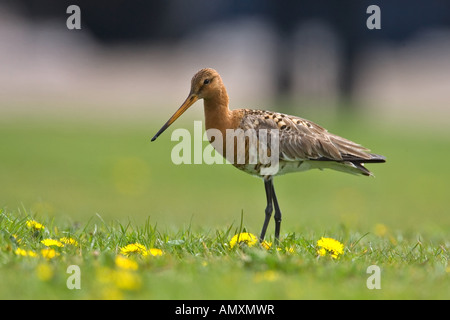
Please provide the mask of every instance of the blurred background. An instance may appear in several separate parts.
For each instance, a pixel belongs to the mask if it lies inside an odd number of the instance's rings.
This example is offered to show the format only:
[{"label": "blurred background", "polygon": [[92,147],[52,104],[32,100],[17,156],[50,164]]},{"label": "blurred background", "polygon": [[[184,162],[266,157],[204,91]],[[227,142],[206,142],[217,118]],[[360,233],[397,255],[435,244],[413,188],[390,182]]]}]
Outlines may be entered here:
[{"label": "blurred background", "polygon": [[[239,222],[243,210],[246,223],[257,233],[262,223],[265,201],[262,183],[228,166],[176,166],[170,162],[170,152],[175,143],[170,141],[170,131],[181,126],[192,131],[194,119],[204,119],[200,102],[153,144],[149,140],[188,95],[191,76],[200,68],[211,67],[219,71],[229,92],[231,108],[269,109],[305,117],[326,127],[332,132],[356,141],[387,157],[387,164],[369,166],[378,178],[365,179],[334,173],[308,173],[277,179],[279,197],[289,230],[311,226],[330,227],[339,223],[369,229],[378,223],[394,228],[403,227],[448,230],[450,223],[447,196],[450,174],[445,162],[450,152],[450,2],[442,0],[356,1],[260,1],[201,0],[107,1],[9,0],[0,2],[0,207],[32,213],[67,217],[83,221],[98,213],[105,218],[142,220],[150,217],[151,222],[178,228],[185,225],[224,226]],[[68,6],[74,4],[81,8],[81,30],[69,30],[66,25]],[[381,8],[381,29],[367,29],[366,22],[370,15],[365,11],[373,3]]]}]

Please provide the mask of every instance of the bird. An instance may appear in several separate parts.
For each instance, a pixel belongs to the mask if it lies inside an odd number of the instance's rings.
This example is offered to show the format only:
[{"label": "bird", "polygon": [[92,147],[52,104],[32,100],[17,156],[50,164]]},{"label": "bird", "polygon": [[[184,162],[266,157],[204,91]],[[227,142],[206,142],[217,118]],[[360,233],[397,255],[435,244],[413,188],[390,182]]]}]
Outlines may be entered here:
[{"label": "bird", "polygon": [[[229,97],[221,77],[217,71],[211,68],[205,68],[198,71],[191,79],[191,87],[188,96],[179,108],[160,129],[150,141],[155,141],[166,129],[197,101],[203,99],[206,132],[214,132],[207,137],[215,150],[228,160],[237,168],[245,172],[263,179],[267,204],[266,205],[263,225],[259,238],[260,242],[264,241],[270,220],[274,210],[275,230],[275,240],[279,242],[282,215],[275,191],[273,180],[275,176],[287,173],[304,171],[312,169],[331,169],[358,175],[374,176],[363,164],[367,163],[382,163],[387,160],[384,156],[372,153],[366,148],[359,144],[329,132],[321,126],[309,120],[299,117],[276,112],[252,109],[229,109]],[[237,138],[228,139],[226,135],[239,129],[256,133],[252,140],[248,134],[245,138],[245,153],[241,161],[237,161],[238,153],[237,146],[230,142],[236,142]],[[266,148],[266,154],[277,161],[276,170],[269,170],[269,164],[261,160],[251,161],[251,150],[259,152],[262,148]],[[264,138],[263,132],[274,134]]]}]

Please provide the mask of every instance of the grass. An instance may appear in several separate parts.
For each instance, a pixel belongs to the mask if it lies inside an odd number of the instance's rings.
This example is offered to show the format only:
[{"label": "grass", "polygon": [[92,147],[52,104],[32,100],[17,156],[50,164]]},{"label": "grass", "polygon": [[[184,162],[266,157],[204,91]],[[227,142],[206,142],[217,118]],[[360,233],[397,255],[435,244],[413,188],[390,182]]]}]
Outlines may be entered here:
[{"label": "grass", "polygon": [[[155,119],[150,124],[119,122],[90,123],[86,121],[13,119],[0,121],[0,208],[0,298],[76,299],[105,298],[184,299],[302,299],[306,298],[371,299],[449,299],[449,237],[450,219],[447,196],[450,185],[450,168],[442,163],[450,154],[448,135],[425,126],[419,132],[416,127],[377,126],[373,123],[352,119],[347,122],[320,122],[333,132],[371,147],[374,152],[387,156],[387,164],[369,166],[377,178],[358,177],[330,171],[314,171],[275,178],[275,185],[283,216],[280,251],[263,249],[259,246],[230,248],[229,241],[242,230],[258,234],[263,221],[265,202],[262,182],[226,165],[195,165],[175,166],[170,161],[170,150],[176,142],[170,142],[170,131],[155,142],[148,141],[164,121]],[[115,263],[122,247],[135,243],[162,250],[163,256],[132,256],[138,270],[124,270]],[[317,241],[322,237],[331,237],[344,244],[344,252],[338,259],[317,256]],[[58,240],[64,236],[76,238],[78,245],[53,248],[59,255],[48,260],[40,252],[46,247],[41,241],[48,238]],[[69,290],[66,285],[69,265],[79,265],[81,273],[81,290]],[[366,285],[370,264],[381,267],[381,290],[369,290]],[[45,226],[44,231],[34,231],[26,227],[26,220],[37,220]],[[18,248],[37,252],[37,257],[26,257],[16,254]],[[180,119],[176,126],[192,129],[190,119]],[[268,228],[268,241],[273,241],[273,221]]]},{"label": "grass", "polygon": [[[334,234],[344,245],[344,253],[334,260],[331,255],[319,256],[317,252],[317,241],[321,235],[288,233],[282,240],[277,251],[274,244],[269,250],[257,244],[251,247],[244,244],[231,248],[229,242],[232,236],[242,230],[244,226],[232,226],[222,229],[206,229],[198,233],[185,228],[175,233],[162,232],[148,222],[141,225],[128,224],[124,225],[117,222],[106,223],[98,216],[85,225],[58,224],[53,220],[40,220],[45,229],[38,230],[27,227],[26,221],[33,219],[25,214],[15,214],[2,212],[0,216],[1,241],[0,260],[2,267],[0,278],[3,288],[0,292],[1,299],[113,299],[134,298],[157,299],[312,299],[319,298],[342,299],[352,298],[365,299],[400,299],[404,298],[427,299],[446,299],[450,297],[448,292],[450,267],[448,263],[450,246],[445,239],[428,240],[421,236],[394,235],[382,229],[378,234],[360,234],[356,231],[336,230]],[[372,265],[380,266],[381,273],[381,290],[369,290],[366,285],[368,277],[367,268]],[[120,252],[127,244],[142,244],[146,249],[155,248],[161,250],[162,255],[134,253],[127,258]],[[68,289],[66,282],[72,274],[66,271],[70,265],[80,266],[80,289]],[[63,237],[75,239],[76,244],[67,244],[63,247],[52,246],[47,247],[42,243],[43,239],[59,239]],[[18,248],[36,253],[35,257],[18,255]],[[57,254],[45,257],[41,252],[49,247]],[[117,263],[118,256],[128,262],[134,261],[132,265]]]}]

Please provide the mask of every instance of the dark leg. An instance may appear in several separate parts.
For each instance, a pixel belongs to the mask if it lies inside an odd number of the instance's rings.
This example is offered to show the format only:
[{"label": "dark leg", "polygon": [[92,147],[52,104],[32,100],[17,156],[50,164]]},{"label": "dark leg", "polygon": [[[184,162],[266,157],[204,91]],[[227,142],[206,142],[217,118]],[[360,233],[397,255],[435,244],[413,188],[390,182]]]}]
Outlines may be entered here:
[{"label": "dark leg", "polygon": [[273,184],[272,182],[271,185],[271,191],[272,199],[274,204],[275,210],[274,218],[275,222],[275,239],[277,243],[279,241],[279,237],[281,225],[281,220],[282,220],[281,216],[281,211],[279,207]]},{"label": "dark leg", "polygon": [[266,196],[267,200],[267,205],[265,211],[265,218],[263,226],[260,237],[260,241],[261,243],[264,239],[265,235],[273,210],[272,203],[272,193],[273,189],[272,180],[264,180]]}]

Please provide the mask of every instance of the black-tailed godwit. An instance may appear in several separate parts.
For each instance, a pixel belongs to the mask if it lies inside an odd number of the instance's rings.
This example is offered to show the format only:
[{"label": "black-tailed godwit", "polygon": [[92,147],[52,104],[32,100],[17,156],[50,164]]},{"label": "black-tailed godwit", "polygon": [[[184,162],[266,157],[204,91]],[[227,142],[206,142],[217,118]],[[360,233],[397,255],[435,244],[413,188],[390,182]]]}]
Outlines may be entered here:
[{"label": "black-tailed godwit", "polygon": [[[280,232],[281,220],[281,212],[274,189],[273,176],[291,172],[304,171],[315,168],[320,169],[328,168],[349,173],[371,176],[371,172],[364,167],[363,163],[380,163],[385,162],[385,156],[369,153],[369,149],[351,141],[330,133],[322,127],[308,120],[298,117],[275,112],[246,109],[229,110],[229,99],[226,89],[218,72],[210,68],[205,68],[197,72],[191,80],[191,89],[187,98],[181,106],[156,134],[152,139],[152,142],[192,105],[199,99],[204,99],[205,127],[207,133],[211,129],[219,130],[222,135],[222,141],[216,141],[208,135],[210,141],[214,148],[240,170],[260,177],[264,180],[267,203],[265,211],[265,218],[260,237],[261,242],[264,238],[274,208],[275,230],[275,238],[278,242]],[[245,159],[243,163],[236,160],[237,152],[236,145],[232,149],[232,156],[227,148],[227,130],[233,130],[242,129],[243,131],[252,130],[257,133],[262,129],[277,132],[278,144],[278,164],[276,172],[268,173],[264,170],[269,165],[260,162],[249,163],[249,151],[251,139],[245,139]],[[275,149],[269,142],[266,149],[268,154]],[[260,143],[259,135],[256,142]]]}]

